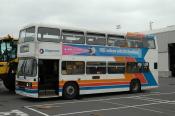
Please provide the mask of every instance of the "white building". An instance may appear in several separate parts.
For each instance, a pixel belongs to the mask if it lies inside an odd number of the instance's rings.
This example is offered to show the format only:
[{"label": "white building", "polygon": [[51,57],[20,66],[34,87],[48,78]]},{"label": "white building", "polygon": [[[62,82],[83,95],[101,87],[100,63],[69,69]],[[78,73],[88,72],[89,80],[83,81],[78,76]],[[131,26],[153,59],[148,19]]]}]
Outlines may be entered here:
[{"label": "white building", "polygon": [[169,26],[165,28],[154,30],[147,32],[145,33],[150,34],[155,34],[157,37],[158,45],[159,51],[158,49],[159,55],[158,63],[159,71],[159,77],[165,77],[174,76],[175,78],[175,25],[173,26]]}]

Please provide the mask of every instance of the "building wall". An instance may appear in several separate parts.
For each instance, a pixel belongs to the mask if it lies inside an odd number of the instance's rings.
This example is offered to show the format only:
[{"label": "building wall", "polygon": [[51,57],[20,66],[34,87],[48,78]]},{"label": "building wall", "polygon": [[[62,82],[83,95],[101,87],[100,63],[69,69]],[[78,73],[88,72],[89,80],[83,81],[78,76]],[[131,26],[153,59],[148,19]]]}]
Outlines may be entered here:
[{"label": "building wall", "polygon": [[175,29],[174,31],[164,32],[154,34],[157,36],[158,43],[159,51],[160,52],[162,53],[163,52],[168,52],[168,44],[171,43],[175,43]]},{"label": "building wall", "polygon": [[159,70],[159,76],[162,77],[167,77],[171,76],[171,71],[169,71],[169,61],[168,48],[168,44],[171,43],[175,43],[175,30],[171,31],[164,32],[156,33],[155,34],[157,37],[158,46],[159,50],[158,48],[159,56],[158,62]]}]

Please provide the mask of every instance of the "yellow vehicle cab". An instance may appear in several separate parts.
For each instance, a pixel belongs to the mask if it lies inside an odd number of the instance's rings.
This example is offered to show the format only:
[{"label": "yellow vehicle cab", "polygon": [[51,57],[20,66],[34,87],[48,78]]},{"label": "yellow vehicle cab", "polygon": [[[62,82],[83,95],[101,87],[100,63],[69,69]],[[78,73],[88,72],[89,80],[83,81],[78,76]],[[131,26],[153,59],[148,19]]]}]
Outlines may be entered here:
[{"label": "yellow vehicle cab", "polygon": [[15,90],[15,78],[17,66],[18,61],[17,56],[17,41],[19,40],[15,39],[9,35],[8,35],[4,37],[0,37],[0,79],[2,79],[5,87],[10,90],[13,91]]}]

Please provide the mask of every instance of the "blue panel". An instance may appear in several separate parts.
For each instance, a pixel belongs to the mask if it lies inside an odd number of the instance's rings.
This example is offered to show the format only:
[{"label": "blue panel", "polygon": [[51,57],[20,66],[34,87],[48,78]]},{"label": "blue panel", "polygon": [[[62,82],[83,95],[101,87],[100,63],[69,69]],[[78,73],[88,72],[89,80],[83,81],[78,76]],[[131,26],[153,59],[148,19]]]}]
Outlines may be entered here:
[{"label": "blue panel", "polygon": [[110,86],[98,86],[84,87],[80,87],[80,90],[93,90],[102,89],[106,89],[119,88],[128,88],[130,86],[128,85],[114,85]]},{"label": "blue panel", "polygon": [[142,48],[142,58],[145,58],[147,51],[148,53],[148,48]]},{"label": "blue panel", "polygon": [[28,93],[38,93],[38,90],[36,89],[34,90],[21,88],[16,88],[16,90],[21,91]]},{"label": "blue panel", "polygon": [[158,84],[153,76],[151,72],[146,72],[148,73],[144,73],[144,75],[146,79],[148,82],[147,86],[157,86]]}]

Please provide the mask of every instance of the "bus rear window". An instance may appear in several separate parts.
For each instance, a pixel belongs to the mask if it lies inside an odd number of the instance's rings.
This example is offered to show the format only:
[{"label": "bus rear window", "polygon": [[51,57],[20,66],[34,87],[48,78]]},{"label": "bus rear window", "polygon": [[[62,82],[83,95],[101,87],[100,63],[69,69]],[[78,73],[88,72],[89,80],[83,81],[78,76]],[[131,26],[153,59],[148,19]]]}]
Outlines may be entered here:
[{"label": "bus rear window", "polygon": [[37,36],[39,41],[50,42],[60,42],[61,41],[60,34],[60,30],[55,28],[40,27],[38,29],[38,36]]},{"label": "bus rear window", "polygon": [[155,48],[155,40],[153,39],[149,39],[145,38],[143,42],[144,48],[156,49]]}]

